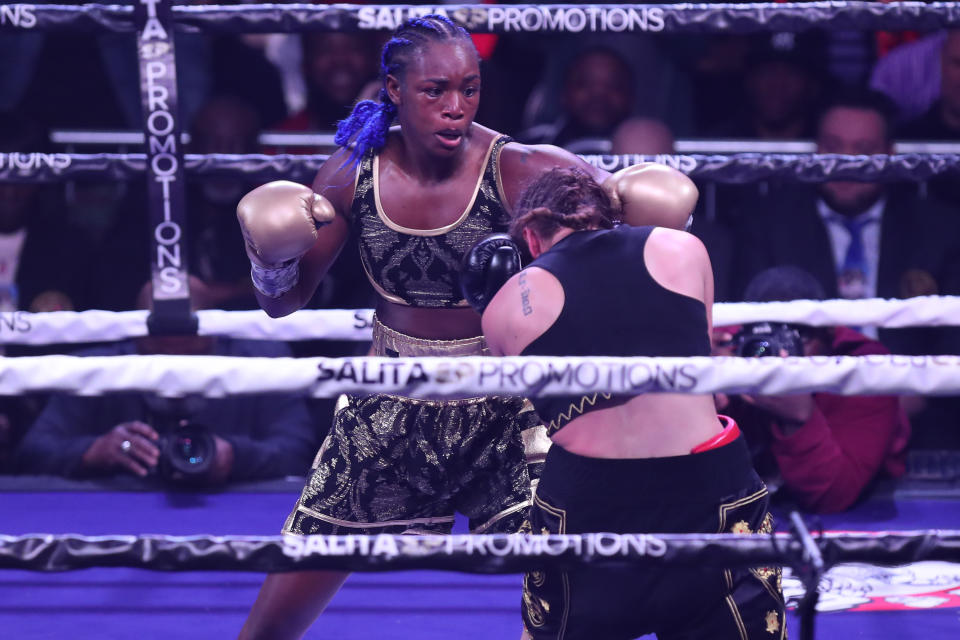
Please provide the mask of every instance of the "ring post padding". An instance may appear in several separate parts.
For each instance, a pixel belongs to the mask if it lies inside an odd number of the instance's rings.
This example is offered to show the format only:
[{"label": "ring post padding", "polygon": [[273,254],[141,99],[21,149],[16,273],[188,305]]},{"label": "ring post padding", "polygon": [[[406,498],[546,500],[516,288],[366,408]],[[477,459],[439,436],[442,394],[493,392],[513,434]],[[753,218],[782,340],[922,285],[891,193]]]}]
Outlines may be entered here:
[{"label": "ring post padding", "polygon": [[146,165],[151,256],[152,311],[146,322],[150,334],[196,334],[198,321],[191,311],[187,260],[185,195],[183,161],[180,140],[171,0],[141,0],[134,6],[137,26],[137,52],[140,75],[141,102],[146,138]]}]

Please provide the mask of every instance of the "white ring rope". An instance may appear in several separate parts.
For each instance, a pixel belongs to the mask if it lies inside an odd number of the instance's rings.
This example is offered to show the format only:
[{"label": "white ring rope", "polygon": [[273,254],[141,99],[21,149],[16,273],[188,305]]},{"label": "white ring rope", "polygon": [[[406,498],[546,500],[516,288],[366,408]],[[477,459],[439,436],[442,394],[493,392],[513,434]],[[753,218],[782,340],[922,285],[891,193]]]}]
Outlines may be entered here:
[{"label": "white ring rope", "polygon": [[[960,325],[960,296],[926,296],[907,299],[884,299],[801,301],[766,303],[718,303],[714,305],[714,325],[725,326],[760,321],[778,321],[819,326],[833,325],[899,327]],[[370,341],[372,311],[368,309],[354,310],[301,310],[285,318],[271,319],[262,311],[235,311],[207,310],[198,312],[200,335],[225,335],[237,338],[293,341],[318,339],[360,341]],[[0,343],[36,345],[112,341],[147,335],[146,311],[113,312],[93,310],[80,312],[63,311],[43,313],[12,312],[0,314]]]},{"label": "white ring rope", "polygon": [[913,394],[948,395],[960,392],[960,356],[838,356],[775,358],[696,357],[688,358],[539,357],[381,358],[255,358],[204,356],[98,356],[82,357],[56,355],[30,357],[0,358],[0,395],[15,395],[30,392],[67,392],[83,395],[100,395],[111,392],[154,392],[166,396],[201,395],[211,397],[260,393],[292,393],[331,398],[343,393],[389,393],[428,398],[508,395],[531,396],[610,393],[631,395],[650,392],[779,394],[824,391],[847,395]]}]

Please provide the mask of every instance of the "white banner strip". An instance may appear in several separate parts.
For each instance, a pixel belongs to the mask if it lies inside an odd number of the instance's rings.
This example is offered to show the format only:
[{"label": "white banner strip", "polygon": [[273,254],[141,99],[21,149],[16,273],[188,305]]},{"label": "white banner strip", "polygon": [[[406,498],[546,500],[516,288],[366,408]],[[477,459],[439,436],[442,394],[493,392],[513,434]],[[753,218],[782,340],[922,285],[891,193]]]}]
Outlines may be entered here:
[{"label": "white banner strip", "polygon": [[385,358],[245,358],[206,356],[121,356],[81,357],[56,355],[32,357],[0,358],[0,395],[15,395],[30,392],[67,392],[83,395],[100,395],[111,392],[155,392],[165,396],[201,395],[215,397],[241,394],[285,392],[332,398],[342,393],[389,393],[428,398],[465,397],[499,394],[529,396],[593,394],[599,392],[631,395],[650,392],[778,394],[823,391],[847,395],[905,394],[947,395],[960,393],[960,356],[889,356],[786,358],[613,358],[609,357],[545,358],[541,357]]},{"label": "white banner strip", "polygon": [[[714,325],[723,326],[762,321],[777,321],[820,326],[834,325],[899,327],[960,325],[960,296],[927,296],[904,300],[886,299],[803,301],[765,303],[719,303],[714,305]],[[226,335],[237,338],[292,341],[320,339],[358,341],[369,341],[371,336],[372,309],[353,310],[301,310],[287,317],[272,319],[261,311],[235,311],[207,310],[198,312],[200,335]],[[146,311],[111,312],[96,311],[34,313],[20,312],[0,312],[0,343],[36,345],[112,341],[146,335]]]}]

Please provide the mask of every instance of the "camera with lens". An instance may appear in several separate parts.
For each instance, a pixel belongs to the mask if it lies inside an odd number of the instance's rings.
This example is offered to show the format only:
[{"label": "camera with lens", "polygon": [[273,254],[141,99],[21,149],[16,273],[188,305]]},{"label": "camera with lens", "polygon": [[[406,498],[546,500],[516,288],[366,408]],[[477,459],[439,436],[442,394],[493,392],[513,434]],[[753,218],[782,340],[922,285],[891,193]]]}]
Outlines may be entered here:
[{"label": "camera with lens", "polygon": [[213,432],[206,426],[193,420],[192,416],[196,415],[203,406],[203,399],[183,398],[177,399],[153,397],[147,399],[150,415],[149,422],[160,436],[157,445],[160,452],[156,472],[161,479],[169,483],[201,484],[210,471],[216,458],[216,444]]},{"label": "camera with lens", "polygon": [[171,429],[160,432],[158,470],[159,475],[165,480],[173,482],[191,482],[201,480],[209,473],[216,455],[216,445],[212,431],[204,425],[183,420]]},{"label": "camera with lens", "polygon": [[740,357],[755,357],[778,356],[783,352],[790,356],[804,356],[803,342],[800,333],[796,326],[784,323],[759,322],[746,325],[734,336],[734,353]]}]

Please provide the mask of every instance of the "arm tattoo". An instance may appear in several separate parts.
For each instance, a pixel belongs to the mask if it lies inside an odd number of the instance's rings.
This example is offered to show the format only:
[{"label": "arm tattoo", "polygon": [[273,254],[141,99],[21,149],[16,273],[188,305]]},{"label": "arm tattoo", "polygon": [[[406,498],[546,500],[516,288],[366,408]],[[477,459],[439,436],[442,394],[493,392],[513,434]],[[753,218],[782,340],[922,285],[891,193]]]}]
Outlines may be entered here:
[{"label": "arm tattoo", "polygon": [[530,302],[530,290],[526,282],[526,274],[521,273],[518,279],[518,285],[521,289],[521,303],[523,315],[526,316],[531,315],[533,312],[532,306]]}]

